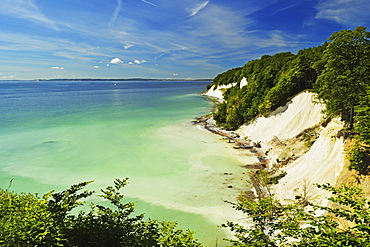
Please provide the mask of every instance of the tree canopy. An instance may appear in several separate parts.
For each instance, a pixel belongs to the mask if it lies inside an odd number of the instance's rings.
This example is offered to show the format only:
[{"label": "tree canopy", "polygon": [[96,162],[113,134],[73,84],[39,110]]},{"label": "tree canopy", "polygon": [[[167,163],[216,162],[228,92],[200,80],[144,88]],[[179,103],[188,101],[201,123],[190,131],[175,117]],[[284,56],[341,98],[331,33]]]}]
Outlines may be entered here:
[{"label": "tree canopy", "polygon": [[[218,109],[213,116],[219,125],[228,129],[236,129],[241,125],[249,122],[259,115],[265,115],[279,107],[287,103],[292,96],[303,90],[312,88],[317,76],[316,70],[314,67],[315,62],[322,56],[323,50],[323,46],[318,47],[305,49],[300,51],[295,55],[289,52],[279,53],[272,56],[268,55],[263,56],[259,59],[253,60],[249,62],[242,67],[235,70],[231,70],[216,77],[212,85],[219,85],[231,83],[238,83],[244,77],[247,79],[248,85],[241,88],[237,86],[228,89],[224,95],[225,101],[218,106]],[[228,80],[220,81],[225,75],[229,75]]]},{"label": "tree canopy", "polygon": [[347,123],[349,131],[356,136],[357,143],[350,153],[351,168],[365,174],[369,172],[368,168],[370,160],[370,48],[370,32],[367,32],[365,27],[360,26],[352,30],[343,30],[333,33],[323,45],[301,50],[295,55],[288,52],[271,55],[265,55],[258,59],[250,61],[241,68],[232,69],[217,76],[211,85],[220,85],[239,82],[244,76],[249,84],[241,88],[237,85],[228,89],[224,94],[224,102],[219,104],[213,116],[218,125],[227,129],[235,130],[243,124],[247,124],[260,115],[267,115],[279,107],[284,105],[298,93],[304,90],[313,90],[326,105],[326,113],[331,117],[339,117]]},{"label": "tree canopy", "polygon": [[343,186],[339,188],[335,188],[327,184],[323,185],[318,185],[318,187],[328,191],[333,195],[328,200],[335,205],[334,207],[318,205],[309,201],[301,195],[297,195],[296,200],[287,204],[283,204],[275,199],[272,195],[256,200],[245,197],[241,197],[238,203],[232,203],[233,207],[237,210],[242,212],[252,220],[252,225],[247,227],[231,222],[226,223],[223,226],[230,229],[235,233],[236,240],[229,240],[233,246],[275,247],[282,246],[302,247],[305,246],[343,246],[350,247],[359,246],[363,247],[370,246],[370,214],[369,201],[363,197],[363,193],[360,189]]},{"label": "tree canopy", "polygon": [[41,198],[36,195],[23,193],[19,194],[9,190],[0,190],[0,246],[19,246],[77,246],[81,247],[106,246],[125,246],[129,247],[138,246],[202,246],[193,236],[193,232],[189,230],[183,231],[176,228],[176,222],[161,222],[154,220],[144,220],[144,214],[134,215],[134,202],[122,203],[124,197],[119,190],[128,184],[127,179],[115,179],[114,185],[101,190],[102,194],[98,196],[110,202],[110,206],[91,204],[89,210],[84,210],[72,212],[75,208],[85,204],[83,200],[91,196],[96,192],[87,190],[80,192],[85,186],[93,181],[83,182],[72,186],[68,189],[61,192],[50,192]]},{"label": "tree canopy", "polygon": [[370,76],[370,33],[366,31],[366,28],[361,26],[353,30],[343,30],[335,33],[330,37],[321,62],[325,65],[318,78],[315,89],[316,88],[320,98],[324,100],[327,106],[328,113],[336,115],[339,114],[350,123],[350,129],[353,128],[354,109],[367,94],[367,88],[369,84]]}]

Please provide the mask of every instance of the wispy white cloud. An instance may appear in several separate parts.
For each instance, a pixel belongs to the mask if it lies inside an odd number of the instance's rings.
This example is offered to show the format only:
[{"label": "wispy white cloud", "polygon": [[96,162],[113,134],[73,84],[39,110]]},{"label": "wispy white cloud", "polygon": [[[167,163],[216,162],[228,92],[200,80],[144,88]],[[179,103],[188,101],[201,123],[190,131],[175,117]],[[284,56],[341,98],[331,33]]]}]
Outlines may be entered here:
[{"label": "wispy white cloud", "polygon": [[270,15],[274,15],[280,12],[288,10],[297,6],[302,3],[300,2],[296,2],[294,3],[293,3],[287,6],[280,8],[276,9],[275,11],[270,14]]},{"label": "wispy white cloud", "polygon": [[[128,48],[127,44],[135,44],[135,50],[130,52],[126,57],[132,57],[140,54],[157,61],[158,66],[164,66],[173,67],[173,65],[190,67],[199,65],[199,68],[208,68],[211,70],[221,70],[220,61],[228,59],[245,61],[255,52],[260,51],[271,53],[276,50],[278,52],[292,44],[284,33],[275,32],[274,30],[266,30],[262,32],[252,29],[248,31],[248,26],[254,22],[250,15],[264,7],[268,6],[268,3],[262,4],[248,1],[248,8],[235,9],[232,4],[222,5],[215,3],[210,4],[210,1],[206,1],[199,4],[198,9],[192,8],[197,18],[184,18],[182,22],[176,22],[171,23],[171,28],[164,31],[156,29],[142,29],[141,26],[131,25],[129,29],[125,28],[126,20],[124,16],[117,23],[115,32],[122,41],[124,48]],[[131,65],[138,64],[131,60],[127,64]],[[188,16],[189,12],[183,12],[184,17]],[[122,31],[125,35],[123,36],[117,34]],[[185,7],[181,10],[185,11]]]},{"label": "wispy white cloud", "polygon": [[51,55],[76,60],[90,61],[96,58],[106,57],[110,57],[112,52],[116,52],[119,50],[113,50],[113,51],[109,48],[102,48],[94,46],[89,44],[79,43],[73,42],[65,39],[43,36],[25,35],[27,34],[8,33],[0,32],[0,51],[22,51],[35,52],[37,56],[41,56],[45,53],[49,53]]},{"label": "wispy white cloud", "polygon": [[36,3],[32,0],[2,0],[0,6],[0,10],[1,14],[11,16],[11,17],[25,19],[38,24],[51,28],[55,30],[59,30],[56,23],[45,15],[39,8]]},{"label": "wispy white cloud", "polygon": [[205,2],[197,4],[196,6],[192,8],[188,8],[187,11],[189,12],[189,16],[195,16],[197,13],[208,5],[209,1],[205,1]]},{"label": "wispy white cloud", "polygon": [[93,68],[97,69],[101,68],[98,66],[93,66]]},{"label": "wispy white cloud", "polygon": [[213,45],[217,45],[221,49],[224,47],[242,47],[245,45],[247,32],[245,29],[251,21],[244,16],[243,13],[237,11],[237,10],[214,4],[212,4],[204,11],[195,18],[189,20],[189,22],[193,28],[186,33],[196,42],[203,42],[202,49],[205,45],[213,49]]},{"label": "wispy white cloud", "polygon": [[370,5],[368,0],[320,0],[316,8],[318,12],[315,17],[317,19],[328,19],[336,22],[343,25],[351,27],[359,25],[363,25],[363,23],[370,20],[370,14],[369,16],[370,9]]},{"label": "wispy white cloud", "polygon": [[140,0],[143,2],[151,5],[157,7],[157,5],[151,2],[144,0]]},{"label": "wispy white cloud", "polygon": [[[154,67],[159,68],[150,72],[158,74],[164,73],[170,75],[177,73],[184,75],[186,68],[191,74],[196,70],[222,71],[226,69],[220,64],[226,64],[230,61],[245,61],[251,57],[263,54],[283,51],[290,48],[296,39],[293,35],[289,36],[285,33],[272,30],[254,30],[257,24],[253,14],[278,0],[265,0],[261,1],[249,0],[238,1],[237,5],[231,1],[181,0],[164,0],[160,2],[166,7],[158,7],[155,0],[136,0],[131,4],[125,5],[126,1],[116,0],[104,5],[105,11],[97,11],[100,6],[96,4],[80,2],[82,6],[87,8],[62,9],[55,15],[48,14],[52,5],[39,2],[39,7],[31,0],[1,0],[0,7],[0,15],[5,14],[24,19],[52,28],[59,28],[61,32],[56,35],[51,36],[44,31],[45,35],[40,31],[36,33],[24,32],[11,33],[4,30],[0,32],[0,53],[14,52],[32,54],[28,61],[37,58],[47,57],[48,61],[43,61],[43,68],[51,74],[57,71],[50,71],[50,64],[64,65],[67,69],[58,73],[71,73],[72,67],[75,71],[78,65],[82,72],[83,67],[90,71],[100,61],[104,61],[99,67],[112,66],[108,69],[95,70],[96,75],[108,71],[120,70],[120,66],[114,64],[131,65],[132,71],[148,71]],[[4,1],[8,7],[14,3],[19,4],[21,8],[4,11]],[[151,14],[154,8],[146,7],[144,3],[157,7],[155,14]],[[156,63],[148,63],[142,66],[146,61],[140,58],[145,58]],[[119,58],[112,55],[124,57],[125,63]],[[321,0],[321,2],[334,2],[334,0]],[[52,16],[52,21],[45,16]],[[322,11],[326,10],[322,4]]]},{"label": "wispy white cloud", "polygon": [[2,76],[2,79],[14,79],[17,77],[13,75],[9,75],[11,76]]},{"label": "wispy white cloud", "polygon": [[51,69],[58,70],[64,70],[64,67],[57,66],[53,66],[52,68],[51,66]]},{"label": "wispy white cloud", "polygon": [[124,47],[124,49],[128,49],[134,46],[135,45],[130,44],[126,44],[122,47]]},{"label": "wispy white cloud", "polygon": [[113,12],[113,13],[109,22],[109,28],[111,28],[114,24],[118,16],[120,11],[121,11],[122,5],[122,0],[117,0],[117,4]]}]

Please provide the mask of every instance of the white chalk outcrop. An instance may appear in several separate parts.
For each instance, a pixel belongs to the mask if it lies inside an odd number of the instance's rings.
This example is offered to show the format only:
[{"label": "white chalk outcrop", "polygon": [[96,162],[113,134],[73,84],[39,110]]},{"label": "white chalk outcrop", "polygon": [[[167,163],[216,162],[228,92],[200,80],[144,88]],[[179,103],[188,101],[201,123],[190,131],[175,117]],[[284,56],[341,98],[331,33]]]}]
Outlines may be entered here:
[{"label": "white chalk outcrop", "polygon": [[[344,140],[336,137],[337,133],[343,128],[343,124],[339,119],[334,119],[325,127],[319,127],[317,131],[319,137],[307,152],[302,155],[302,153],[295,157],[295,160],[282,169],[286,171],[286,176],[281,179],[278,185],[274,187],[276,197],[282,201],[294,199],[295,195],[307,193],[307,197],[311,198],[320,199],[322,204],[325,204],[328,193],[317,188],[313,184],[321,184],[328,183],[335,185],[338,176],[344,168],[345,161],[344,148]],[[298,134],[307,129],[319,125],[322,121],[324,116],[323,112],[325,105],[318,102],[316,94],[307,91],[299,94],[290,101],[286,106],[279,109],[268,117],[258,117],[253,123],[240,127],[236,132],[242,138],[246,138],[254,142],[261,142],[263,151],[271,150],[267,158],[272,164],[282,151],[281,147],[274,146],[278,140],[279,144],[291,143]],[[222,103],[224,89],[238,85],[236,83],[217,87],[213,86],[203,95],[218,98]],[[244,77],[239,84],[240,88],[245,87],[248,83]]]},{"label": "white chalk outcrop", "polygon": [[243,87],[248,85],[247,79],[244,77],[243,77],[240,83],[240,88],[244,88]]},{"label": "white chalk outcrop", "polygon": [[287,175],[280,180],[278,185],[275,188],[276,197],[282,201],[294,199],[296,194],[307,194],[308,199],[313,199],[318,200],[319,203],[326,204],[326,198],[330,193],[317,188],[314,184],[320,184],[329,183],[334,186],[339,175],[343,171],[345,158],[344,151],[344,143],[343,138],[337,138],[337,134],[343,127],[343,123],[338,119],[334,119],[324,128],[320,131],[320,135],[307,153],[283,169],[287,172]]},{"label": "white chalk outcrop", "polygon": [[222,102],[224,99],[223,95],[224,91],[225,90],[232,87],[236,85],[234,82],[233,84],[223,85],[217,87],[216,85],[213,85],[208,91],[203,94],[205,96],[216,98],[217,98],[218,101]]},{"label": "white chalk outcrop", "polygon": [[[205,96],[216,98],[217,98],[219,102],[223,102],[224,99],[223,94],[226,89],[233,87],[237,85],[237,83],[232,83],[230,84],[218,86],[213,85],[208,91],[203,94]],[[244,86],[248,85],[247,79],[244,77],[243,77],[239,84],[240,84],[240,88],[244,87]]]},{"label": "white chalk outcrop", "polygon": [[272,140],[276,136],[279,140],[283,141],[294,137],[302,131],[319,123],[324,116],[322,111],[325,109],[324,105],[319,103],[315,103],[316,98],[316,94],[309,92],[303,92],[292,99],[292,101],[285,107],[268,117],[259,117],[251,124],[242,126],[237,132],[242,138],[246,137],[254,141],[260,141],[264,144],[266,144]]},{"label": "white chalk outcrop", "polygon": [[[307,193],[307,197],[317,199],[321,199],[320,203],[325,204],[328,193],[318,189],[313,185],[328,183],[335,185],[338,176],[344,167],[344,144],[343,140],[336,137],[337,133],[343,128],[343,123],[338,119],[334,119],[325,127],[318,128],[318,138],[311,147],[308,152],[299,157],[287,166],[282,169],[286,171],[286,176],[281,179],[274,189],[277,199],[284,201],[294,199],[295,195]],[[278,138],[281,144],[291,139],[303,131],[316,125],[322,122],[323,116],[324,105],[316,102],[316,94],[309,92],[303,92],[292,99],[288,105],[269,117],[259,117],[251,124],[243,126],[236,132],[243,138],[246,137],[254,142],[261,141],[262,145],[263,151],[272,150],[267,158],[272,162],[276,160],[276,153],[281,152],[280,147],[274,147],[274,139]]]}]

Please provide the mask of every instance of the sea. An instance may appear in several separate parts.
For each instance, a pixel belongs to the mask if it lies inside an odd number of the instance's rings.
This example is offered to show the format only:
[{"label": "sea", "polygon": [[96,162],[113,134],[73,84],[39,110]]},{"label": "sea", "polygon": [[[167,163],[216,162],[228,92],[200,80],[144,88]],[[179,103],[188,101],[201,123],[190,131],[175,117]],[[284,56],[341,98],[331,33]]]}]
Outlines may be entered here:
[{"label": "sea", "polygon": [[[129,183],[122,191],[126,202],[136,202],[136,213],[144,213],[147,219],[156,219],[162,221],[177,221],[179,228],[195,231],[195,236],[206,246],[223,246],[227,243],[221,239],[231,237],[229,230],[218,227],[224,222],[243,220],[243,215],[235,211],[227,201],[235,202],[239,192],[250,189],[248,170],[242,166],[256,161],[256,157],[236,149],[220,136],[210,133],[192,122],[195,118],[211,113],[214,103],[201,95],[209,81],[90,81],[0,81],[0,187],[20,192],[44,194],[52,190],[61,191],[78,182],[94,180],[86,189],[98,191],[112,184],[116,178],[129,178]],[[87,202],[100,203],[99,197],[93,197]]]}]

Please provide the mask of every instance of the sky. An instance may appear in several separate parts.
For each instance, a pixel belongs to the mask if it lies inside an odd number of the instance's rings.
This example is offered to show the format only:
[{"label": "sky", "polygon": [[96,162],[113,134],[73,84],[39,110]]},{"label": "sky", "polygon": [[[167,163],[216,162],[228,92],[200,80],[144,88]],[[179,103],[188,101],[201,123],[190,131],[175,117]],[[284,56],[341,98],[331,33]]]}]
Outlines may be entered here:
[{"label": "sky", "polygon": [[357,26],[370,26],[370,0],[138,0],[0,0],[0,80],[17,79],[99,78],[211,78],[229,69],[242,66],[249,61],[266,54],[270,55],[288,51],[295,53],[301,49],[319,45],[326,41],[333,32],[345,29],[353,29]]}]

